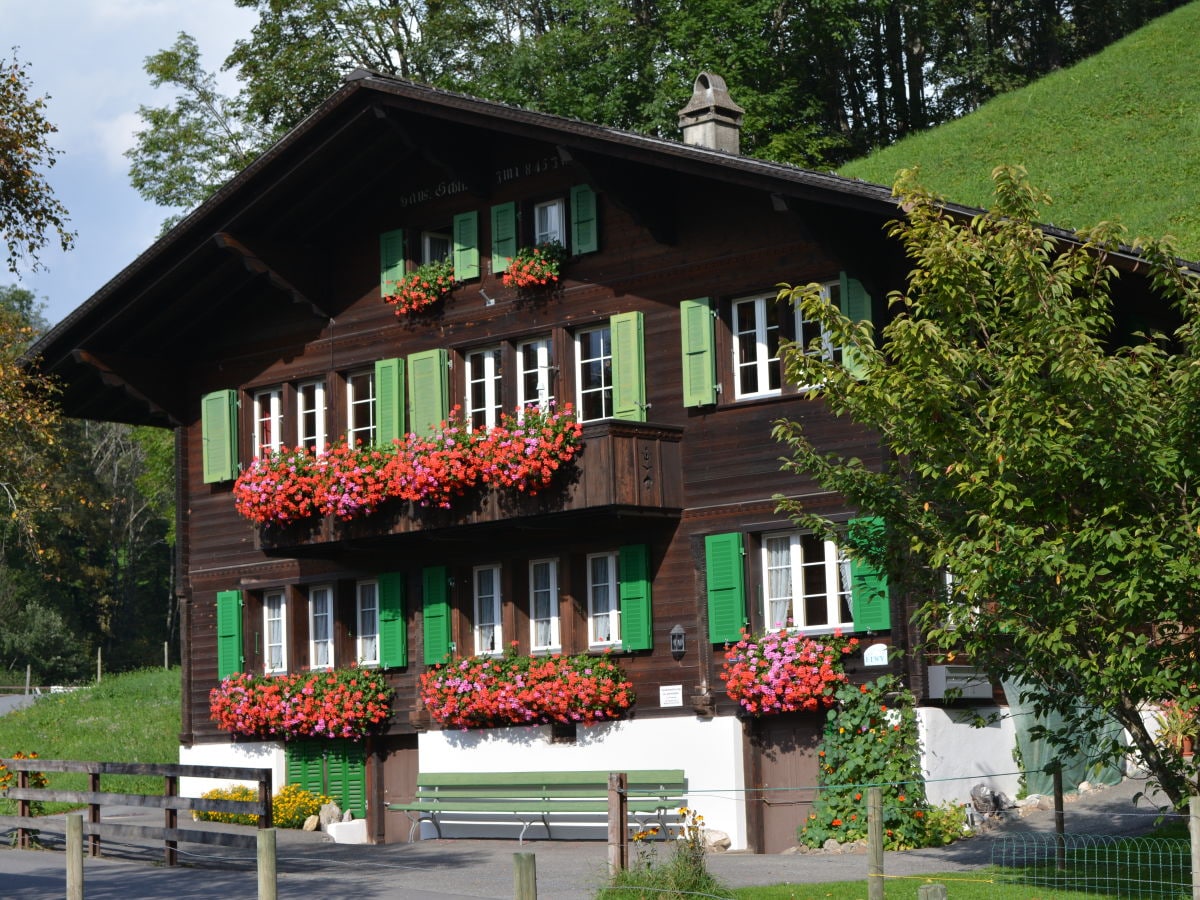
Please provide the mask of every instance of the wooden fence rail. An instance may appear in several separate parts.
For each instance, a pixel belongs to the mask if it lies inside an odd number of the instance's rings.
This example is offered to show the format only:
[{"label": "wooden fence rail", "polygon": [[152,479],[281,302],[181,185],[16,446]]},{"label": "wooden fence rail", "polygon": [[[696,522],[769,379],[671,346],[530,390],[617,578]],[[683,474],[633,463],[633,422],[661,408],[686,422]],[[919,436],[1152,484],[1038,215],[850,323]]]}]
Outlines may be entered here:
[{"label": "wooden fence rail", "polygon": [[[33,802],[56,802],[87,805],[87,819],[83,824],[91,856],[99,856],[101,837],[160,840],[164,842],[165,863],[169,866],[177,865],[177,847],[179,842],[239,847],[255,847],[258,839],[253,835],[178,828],[178,812],[218,812],[255,815],[260,829],[272,828],[272,770],[216,766],[54,760],[36,759],[0,759],[0,763],[16,774],[18,783],[7,791],[6,797],[17,802],[18,816],[0,816],[0,827],[17,828],[17,847],[30,848],[34,831],[57,831],[55,819],[30,815]],[[179,797],[178,786],[180,777],[256,781],[258,786],[258,798],[255,802]],[[159,776],[165,780],[162,795],[127,794],[100,790],[100,778],[105,775]],[[138,807],[164,810],[164,827],[106,823],[102,822],[102,808],[107,807]],[[87,774],[89,790],[75,791],[29,787],[30,772],[70,772]]]}]

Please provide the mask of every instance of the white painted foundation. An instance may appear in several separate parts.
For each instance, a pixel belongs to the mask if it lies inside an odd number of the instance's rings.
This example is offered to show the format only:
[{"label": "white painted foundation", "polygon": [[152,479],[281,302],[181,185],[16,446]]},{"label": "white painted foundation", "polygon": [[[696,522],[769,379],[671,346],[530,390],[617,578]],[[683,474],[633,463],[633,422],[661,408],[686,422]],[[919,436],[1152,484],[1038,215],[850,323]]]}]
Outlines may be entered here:
[{"label": "white painted foundation", "polygon": [[[577,741],[572,744],[550,744],[548,727],[501,728],[467,731],[432,731],[419,735],[420,769],[431,772],[583,771],[672,768],[684,770],[688,785],[688,806],[703,815],[706,826],[728,833],[732,849],[747,848],[741,723],[734,716],[708,719],[680,717],[610,722],[579,728]],[[521,826],[489,826],[482,824],[443,827],[444,836],[516,836]],[[580,826],[575,838],[604,838],[602,826]],[[525,836],[544,839],[545,829],[534,825]],[[437,836],[431,825],[422,824],[423,836]]]},{"label": "white painted foundation", "polygon": [[[969,803],[971,787],[981,783],[1012,798],[1016,798],[1021,785],[1013,753],[1016,742],[1015,728],[1006,709],[990,706],[961,710],[930,707],[917,707],[916,712],[923,752],[923,772],[927,781],[926,794],[930,803],[937,804],[948,802]],[[992,722],[984,727],[975,727],[968,723],[976,714]]]},{"label": "white painted foundation", "polygon": [[[277,742],[258,742],[254,743],[238,743],[196,744],[190,747],[180,746],[179,758],[180,764],[272,769],[272,794],[277,793],[286,783],[286,759],[282,743]],[[210,790],[230,787],[237,784],[246,784],[255,788],[257,782],[250,778],[243,782],[220,779],[201,779],[188,777],[180,779],[179,791],[182,796],[195,798]]]}]

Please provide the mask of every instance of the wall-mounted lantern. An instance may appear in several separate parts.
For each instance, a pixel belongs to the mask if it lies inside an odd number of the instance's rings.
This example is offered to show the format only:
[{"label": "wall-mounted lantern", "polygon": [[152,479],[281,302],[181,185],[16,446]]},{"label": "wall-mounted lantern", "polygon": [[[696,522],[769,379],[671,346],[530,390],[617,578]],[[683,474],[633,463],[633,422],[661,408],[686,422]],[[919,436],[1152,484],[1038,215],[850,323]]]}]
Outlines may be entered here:
[{"label": "wall-mounted lantern", "polygon": [[685,653],[685,632],[683,627],[678,624],[671,629],[669,636],[670,640],[670,651],[673,658],[677,661],[681,659]]}]

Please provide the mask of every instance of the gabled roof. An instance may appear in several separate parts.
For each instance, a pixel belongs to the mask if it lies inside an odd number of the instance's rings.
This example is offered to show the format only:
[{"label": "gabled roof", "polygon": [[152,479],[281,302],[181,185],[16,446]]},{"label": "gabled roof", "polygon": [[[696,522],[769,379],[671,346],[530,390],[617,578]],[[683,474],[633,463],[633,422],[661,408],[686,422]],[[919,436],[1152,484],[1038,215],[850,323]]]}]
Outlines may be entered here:
[{"label": "gabled roof", "polygon": [[[312,114],[175,226],[49,332],[29,352],[64,383],[63,407],[73,416],[176,425],[184,416],[182,375],[164,377],[184,342],[217,329],[219,306],[236,311],[265,276],[280,294],[328,319],[327,290],[319,264],[284,272],[272,264],[272,240],[327,246],[346,216],[386,212],[378,198],[396,187],[373,172],[389,170],[393,179],[399,156],[435,166],[487,197],[491,173],[477,160],[480,131],[553,146],[560,157],[592,172],[618,203],[628,206],[655,236],[669,241],[670,226],[661,212],[671,184],[723,183],[769,194],[778,209],[825,210],[879,226],[898,213],[890,188],[788,165],[734,155],[459,94],[358,69]],[[978,211],[952,206],[965,215]]]}]

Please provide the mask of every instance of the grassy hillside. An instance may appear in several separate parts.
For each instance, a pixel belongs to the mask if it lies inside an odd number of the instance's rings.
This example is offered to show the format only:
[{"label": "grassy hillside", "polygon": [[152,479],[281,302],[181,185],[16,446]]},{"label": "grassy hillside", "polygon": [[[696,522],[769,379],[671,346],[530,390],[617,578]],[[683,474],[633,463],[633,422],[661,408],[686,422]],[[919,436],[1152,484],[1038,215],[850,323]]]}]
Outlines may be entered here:
[{"label": "grassy hillside", "polygon": [[[42,695],[32,706],[0,717],[0,757],[11,757],[15,752],[36,753],[42,758],[57,759],[159,763],[178,763],[178,737],[180,730],[180,671],[155,669],[116,675],[106,675],[99,685],[61,694]],[[160,793],[163,779],[118,778],[102,780],[102,789],[132,792]],[[62,789],[86,790],[86,775],[50,774],[50,786]]]},{"label": "grassy hillside", "polygon": [[1173,235],[1183,256],[1200,260],[1200,56],[1195,47],[1195,35],[1200,32],[1200,1],[1174,11],[1072,68],[1054,73],[1019,91],[999,97],[963,119],[913,137],[841,168],[839,174],[890,186],[898,170],[919,164],[924,185],[954,202],[987,207],[991,197],[990,171],[999,164],[1020,164],[1028,170],[1032,183],[1050,194],[1054,204],[1043,212],[1045,222],[1076,229],[1104,220],[1120,222],[1130,230],[1130,237]]}]

